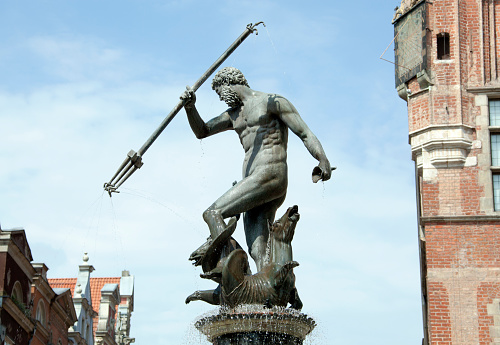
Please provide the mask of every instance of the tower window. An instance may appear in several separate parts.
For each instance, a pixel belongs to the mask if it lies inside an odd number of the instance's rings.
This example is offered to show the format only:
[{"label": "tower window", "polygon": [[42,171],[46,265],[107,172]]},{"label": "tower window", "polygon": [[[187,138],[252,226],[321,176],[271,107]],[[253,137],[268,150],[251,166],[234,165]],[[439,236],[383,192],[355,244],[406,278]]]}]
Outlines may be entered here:
[{"label": "tower window", "polygon": [[500,139],[500,99],[490,99],[488,103],[489,117],[490,142],[491,156],[491,165],[493,189],[493,193],[494,211],[500,211]]},{"label": "tower window", "polygon": [[491,134],[490,139],[491,137],[491,165],[496,167],[500,166],[500,134]]},{"label": "tower window", "polygon": [[490,126],[500,126],[500,100],[489,100],[489,121]]},{"label": "tower window", "polygon": [[496,173],[494,173],[492,174],[493,180],[493,192],[494,206],[494,210],[496,211],[500,211],[500,174]]},{"label": "tower window", "polygon": [[439,33],[437,36],[437,59],[440,60],[446,60],[450,59],[450,38],[449,33],[448,33],[442,32],[444,33]]}]

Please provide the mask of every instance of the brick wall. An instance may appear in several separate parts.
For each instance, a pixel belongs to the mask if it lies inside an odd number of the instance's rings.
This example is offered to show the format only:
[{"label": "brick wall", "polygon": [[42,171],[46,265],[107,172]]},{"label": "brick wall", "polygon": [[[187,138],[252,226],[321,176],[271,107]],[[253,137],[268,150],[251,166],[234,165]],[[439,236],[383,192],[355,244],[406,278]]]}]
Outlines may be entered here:
[{"label": "brick wall", "polygon": [[429,294],[429,314],[431,338],[431,343],[438,345],[452,345],[451,332],[451,324],[450,313],[448,308],[449,304],[448,293],[446,287],[441,283],[430,283],[429,286],[431,288]]},{"label": "brick wall", "polygon": [[477,292],[478,323],[479,341],[479,345],[489,345],[493,340],[495,326],[494,319],[496,315],[491,314],[491,307],[494,303],[498,304],[499,302],[495,300],[495,296],[500,296],[500,283],[496,282],[484,282],[479,285]]},{"label": "brick wall", "polygon": [[496,222],[451,222],[429,224],[425,226],[426,238],[428,309],[429,329],[431,344],[442,344],[450,340],[452,344],[491,344],[493,340],[491,330],[495,330],[500,324],[495,324],[495,316],[492,312],[492,306],[496,303],[498,312],[497,319],[500,313],[500,230]]},{"label": "brick wall", "polygon": [[[435,0],[426,2],[427,20],[426,40],[427,64],[426,72],[430,79],[430,88],[415,77],[405,84],[408,91],[408,118],[413,157],[416,162],[420,181],[419,188],[421,204],[420,224],[424,237],[420,248],[423,252],[421,266],[426,305],[426,330],[425,339],[432,345],[471,344],[500,344],[500,212],[494,212],[492,204],[484,201],[492,198],[491,176],[489,162],[489,138],[487,112],[475,104],[477,97],[484,90],[484,96],[500,98],[500,83],[497,78],[500,67],[500,1],[486,0]],[[447,32],[450,38],[450,59],[437,60],[437,34]],[[463,130],[461,135],[456,134],[456,128]],[[463,158],[458,153],[459,149],[463,150]],[[432,157],[444,157],[441,161]]]},{"label": "brick wall", "polygon": [[447,223],[426,224],[425,229],[427,264],[428,270],[440,268],[464,268],[468,269],[485,268],[500,268],[500,228],[496,222],[451,222]]},{"label": "brick wall", "polygon": [[483,186],[479,184],[478,177],[479,168],[476,166],[457,169],[438,169],[436,178],[430,181],[424,181],[422,188],[422,201],[423,209],[422,216],[426,217],[433,216],[453,216],[476,215],[485,213],[480,208],[480,199],[483,195]]}]

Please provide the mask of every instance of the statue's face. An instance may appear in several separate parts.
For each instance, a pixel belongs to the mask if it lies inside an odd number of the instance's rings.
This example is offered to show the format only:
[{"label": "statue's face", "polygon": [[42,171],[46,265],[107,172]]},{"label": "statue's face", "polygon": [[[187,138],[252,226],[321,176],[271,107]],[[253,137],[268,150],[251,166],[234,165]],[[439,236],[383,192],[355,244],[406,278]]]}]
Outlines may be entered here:
[{"label": "statue's face", "polygon": [[222,86],[218,86],[214,89],[215,91],[219,97],[219,100],[223,101],[221,94],[222,90]]},{"label": "statue's face", "polygon": [[237,93],[231,89],[231,87],[227,85],[222,85],[215,88],[215,92],[219,95],[220,100],[225,102],[229,107],[234,108],[238,107],[242,102]]}]

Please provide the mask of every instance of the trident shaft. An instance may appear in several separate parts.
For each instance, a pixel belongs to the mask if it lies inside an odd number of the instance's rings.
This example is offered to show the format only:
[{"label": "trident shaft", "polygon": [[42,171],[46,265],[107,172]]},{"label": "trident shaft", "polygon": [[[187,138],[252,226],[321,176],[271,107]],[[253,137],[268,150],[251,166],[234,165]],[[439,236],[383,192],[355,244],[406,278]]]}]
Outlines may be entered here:
[{"label": "trident shaft", "polygon": [[[177,104],[166,117],[158,127],[137,152],[130,150],[125,159],[119,168],[109,182],[104,183],[104,188],[108,193],[111,198],[112,192],[119,193],[118,188],[138,169],[143,166],[142,158],[144,154],[182,108],[184,104],[184,100],[180,100]],[[245,30],[231,45],[207,70],[195,83],[191,88],[193,91],[197,91],[198,89],[213,73],[236,49],[249,35],[255,32],[258,34],[256,27],[260,24],[266,25],[262,22],[259,22],[255,24],[249,23]]]}]

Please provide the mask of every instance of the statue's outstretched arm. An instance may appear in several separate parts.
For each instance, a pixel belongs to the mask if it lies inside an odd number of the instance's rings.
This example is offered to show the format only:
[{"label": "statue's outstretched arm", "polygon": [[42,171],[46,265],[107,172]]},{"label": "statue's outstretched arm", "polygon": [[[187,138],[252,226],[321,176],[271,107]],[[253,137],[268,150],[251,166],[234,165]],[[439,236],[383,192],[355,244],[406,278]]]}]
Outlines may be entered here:
[{"label": "statue's outstretched arm", "polygon": [[301,139],[311,155],[319,161],[319,165],[313,170],[313,183],[321,180],[325,181],[330,179],[332,169],[329,161],[320,142],[301,117],[293,105],[286,99],[280,96],[273,96],[273,101],[268,103],[274,108],[273,110],[277,115],[288,127],[295,134]]}]

